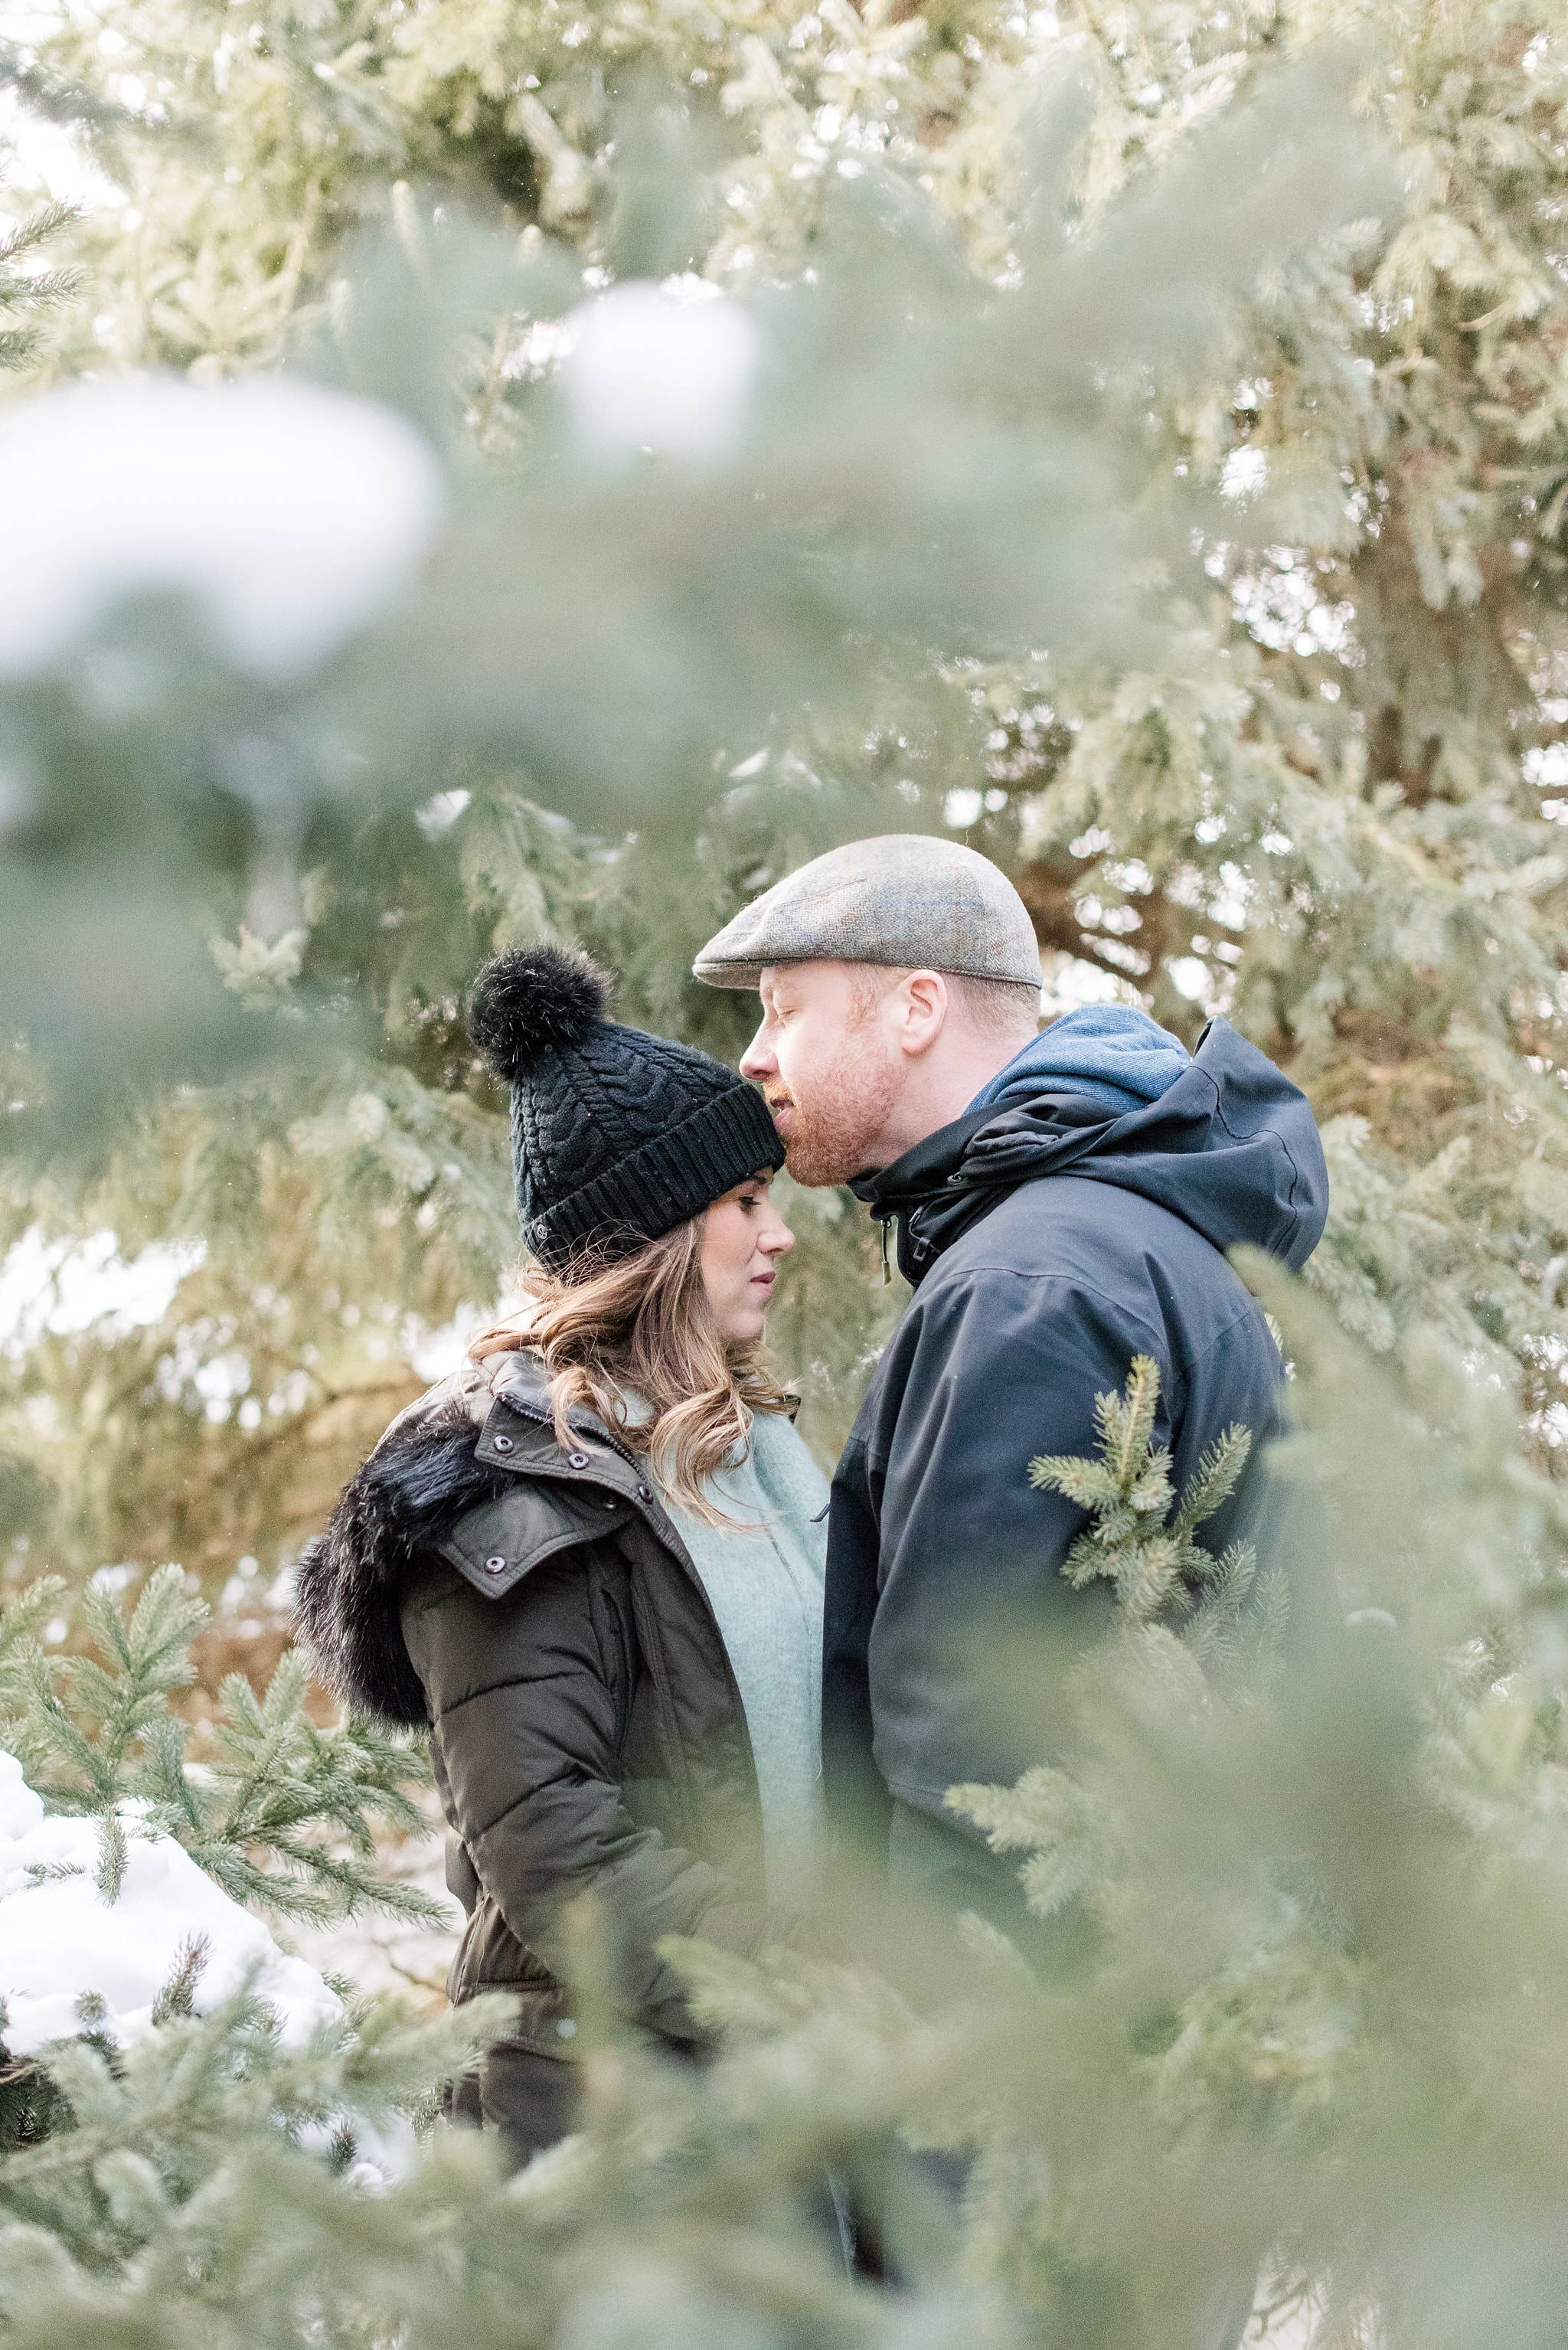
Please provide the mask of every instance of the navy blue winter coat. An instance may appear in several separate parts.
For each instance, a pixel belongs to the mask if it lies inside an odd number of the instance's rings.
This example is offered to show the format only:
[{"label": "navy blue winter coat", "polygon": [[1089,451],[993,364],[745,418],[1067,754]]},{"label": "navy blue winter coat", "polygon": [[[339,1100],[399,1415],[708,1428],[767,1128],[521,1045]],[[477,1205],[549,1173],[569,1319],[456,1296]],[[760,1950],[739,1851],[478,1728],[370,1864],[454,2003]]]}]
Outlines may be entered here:
[{"label": "navy blue winter coat", "polygon": [[1178,1485],[1231,1422],[1246,1424],[1256,1440],[1246,1480],[1202,1537],[1220,1551],[1259,1510],[1259,1457],[1279,1424],[1282,1365],[1263,1315],[1221,1252],[1246,1242],[1299,1270],[1321,1236],[1327,1203],[1326,1167],[1309,1103],[1264,1055],[1218,1018],[1209,1025],[1191,1061],[1158,1099],[1121,1115],[1060,1090],[1012,1108],[972,1110],[854,1189],[878,1218],[897,1218],[898,1263],[916,1293],[867,1391],[833,1484],[826,1582],[824,1749],[830,1813],[860,1820],[891,1797],[926,1816],[941,1816],[944,1791],[960,1781],[1008,1781],[1046,1756],[1033,1724],[1028,1752],[1009,1733],[965,1645],[979,1626],[1024,1622],[1075,1644],[1105,1624],[1109,1586],[1074,1591],[1057,1573],[1084,1514],[1061,1495],[1031,1488],[1027,1465],[1036,1454],[1095,1454],[1095,1397],[1125,1385],[1133,1356],[1153,1357],[1162,1383],[1157,1441],[1171,1446]]}]

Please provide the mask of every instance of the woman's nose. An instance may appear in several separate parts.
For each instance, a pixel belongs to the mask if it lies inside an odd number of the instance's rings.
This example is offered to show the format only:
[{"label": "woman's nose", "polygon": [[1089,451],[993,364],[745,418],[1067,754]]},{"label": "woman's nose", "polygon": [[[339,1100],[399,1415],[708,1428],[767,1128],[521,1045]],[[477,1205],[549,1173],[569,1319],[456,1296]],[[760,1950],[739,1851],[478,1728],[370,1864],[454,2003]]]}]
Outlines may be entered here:
[{"label": "woman's nose", "polygon": [[758,1246],[763,1252],[771,1254],[784,1254],[792,1249],[795,1243],[794,1234],[787,1226],[782,1223],[759,1237]]}]

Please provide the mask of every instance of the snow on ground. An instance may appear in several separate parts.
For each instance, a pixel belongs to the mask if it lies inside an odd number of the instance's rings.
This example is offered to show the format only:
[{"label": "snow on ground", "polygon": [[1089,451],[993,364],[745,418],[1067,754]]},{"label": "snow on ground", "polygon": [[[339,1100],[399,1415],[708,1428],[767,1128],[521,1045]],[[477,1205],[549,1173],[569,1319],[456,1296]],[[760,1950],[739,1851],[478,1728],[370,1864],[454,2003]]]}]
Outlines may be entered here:
[{"label": "snow on ground", "polygon": [[98,1888],[102,1836],[95,1820],[45,1815],[42,1801],[26,1784],[16,1759],[0,1751],[0,1999],[5,2012],[4,2044],[13,2055],[26,2055],[84,2029],[81,2002],[88,2001],[93,2030],[123,2043],[151,2028],[154,2002],[194,1937],[205,1941],[206,1960],[192,1995],[198,2012],[206,2012],[234,1992],[254,1967],[255,1991],[277,2014],[285,2044],[298,2045],[318,2025],[342,2014],[341,2005],[313,1966],[281,1950],[264,1924],[223,1893],[174,1839],[144,1832],[133,1804],[120,1807],[130,1850],[119,1898],[110,1905]]}]

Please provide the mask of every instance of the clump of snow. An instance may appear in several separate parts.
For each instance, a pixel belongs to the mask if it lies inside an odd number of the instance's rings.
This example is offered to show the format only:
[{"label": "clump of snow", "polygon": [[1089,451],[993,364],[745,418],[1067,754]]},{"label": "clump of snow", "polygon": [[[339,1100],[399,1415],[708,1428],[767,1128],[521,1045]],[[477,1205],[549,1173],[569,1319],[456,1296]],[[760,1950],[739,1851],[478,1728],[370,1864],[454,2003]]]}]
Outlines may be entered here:
[{"label": "clump of snow", "polygon": [[263,380],[205,388],[170,376],[86,382],[9,404],[0,415],[0,511],[5,515],[6,557],[0,568],[0,677],[26,677],[46,671],[85,638],[119,599],[140,591],[185,593],[204,608],[220,648],[237,669],[268,682],[282,683],[307,672],[388,607],[431,547],[442,516],[444,485],[433,452],[409,421],[383,406],[301,380]]},{"label": "clump of snow", "polygon": [[1228,499],[1243,500],[1255,494],[1266,485],[1269,475],[1268,455],[1263,449],[1250,444],[1231,450],[1226,458],[1221,470],[1220,494]]},{"label": "clump of snow", "polygon": [[264,1924],[223,1893],[174,1839],[145,1833],[133,1804],[121,1807],[130,1850],[119,1898],[109,1905],[98,1888],[101,1835],[94,1820],[47,1815],[15,1757],[0,1751],[0,1999],[5,2008],[4,2043],[13,2055],[26,2055],[84,2030],[80,2002],[89,2002],[93,2030],[124,2044],[151,2029],[153,2003],[195,1937],[205,1942],[206,1960],[192,1994],[197,2012],[206,2012],[234,1992],[253,1968],[254,1991],[275,2012],[285,2044],[299,2045],[317,2025],[341,2016],[341,2004],[314,1968],[281,1950]]},{"label": "clump of snow", "polygon": [[602,456],[629,455],[642,450],[701,460],[722,460],[737,442],[763,350],[758,328],[742,306],[696,279],[666,283],[633,279],[578,307],[562,324],[571,341],[562,371],[570,418],[578,439]]}]

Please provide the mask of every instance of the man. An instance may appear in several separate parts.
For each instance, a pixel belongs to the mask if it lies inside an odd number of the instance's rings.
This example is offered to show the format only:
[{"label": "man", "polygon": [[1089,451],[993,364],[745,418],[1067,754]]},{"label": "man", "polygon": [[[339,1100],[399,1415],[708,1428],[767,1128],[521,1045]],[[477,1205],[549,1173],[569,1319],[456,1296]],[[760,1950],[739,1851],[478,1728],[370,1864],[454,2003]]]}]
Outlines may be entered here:
[{"label": "man", "polygon": [[[1132,1007],[1087,1006],[1037,1034],[1041,972],[1032,920],[1016,890],[986,858],[942,838],[893,836],[830,851],[769,889],[708,943],[693,968],[710,984],[759,988],[764,1018],[740,1066],[763,1086],[797,1181],[849,1184],[883,1223],[898,1223],[898,1263],[916,1293],[867,1391],[832,1488],[826,1594],[824,1748],[830,1811],[886,1827],[894,1877],[1017,1923],[1016,1876],[943,1807],[955,1782],[1010,1780],[1049,1748],[1050,1721],[1012,1731],[974,1656],[976,1631],[1020,1623],[1079,1645],[1105,1625],[1108,1587],[1075,1592],[1056,1572],[1084,1517],[1064,1497],[1032,1489],[1026,1471],[1035,1454],[1094,1454],[1096,1395],[1123,1388],[1134,1356],[1152,1356],[1161,1374],[1158,1442],[1170,1445],[1179,1485],[1232,1421],[1265,1439],[1277,1426],[1281,1362],[1265,1318],[1222,1253],[1245,1241],[1299,1269],[1320,1236],[1326,1203],[1325,1164],[1305,1097],[1221,1019],[1210,1023],[1194,1054]],[[1258,1503],[1251,1473],[1204,1534],[1222,1550]]]}]

